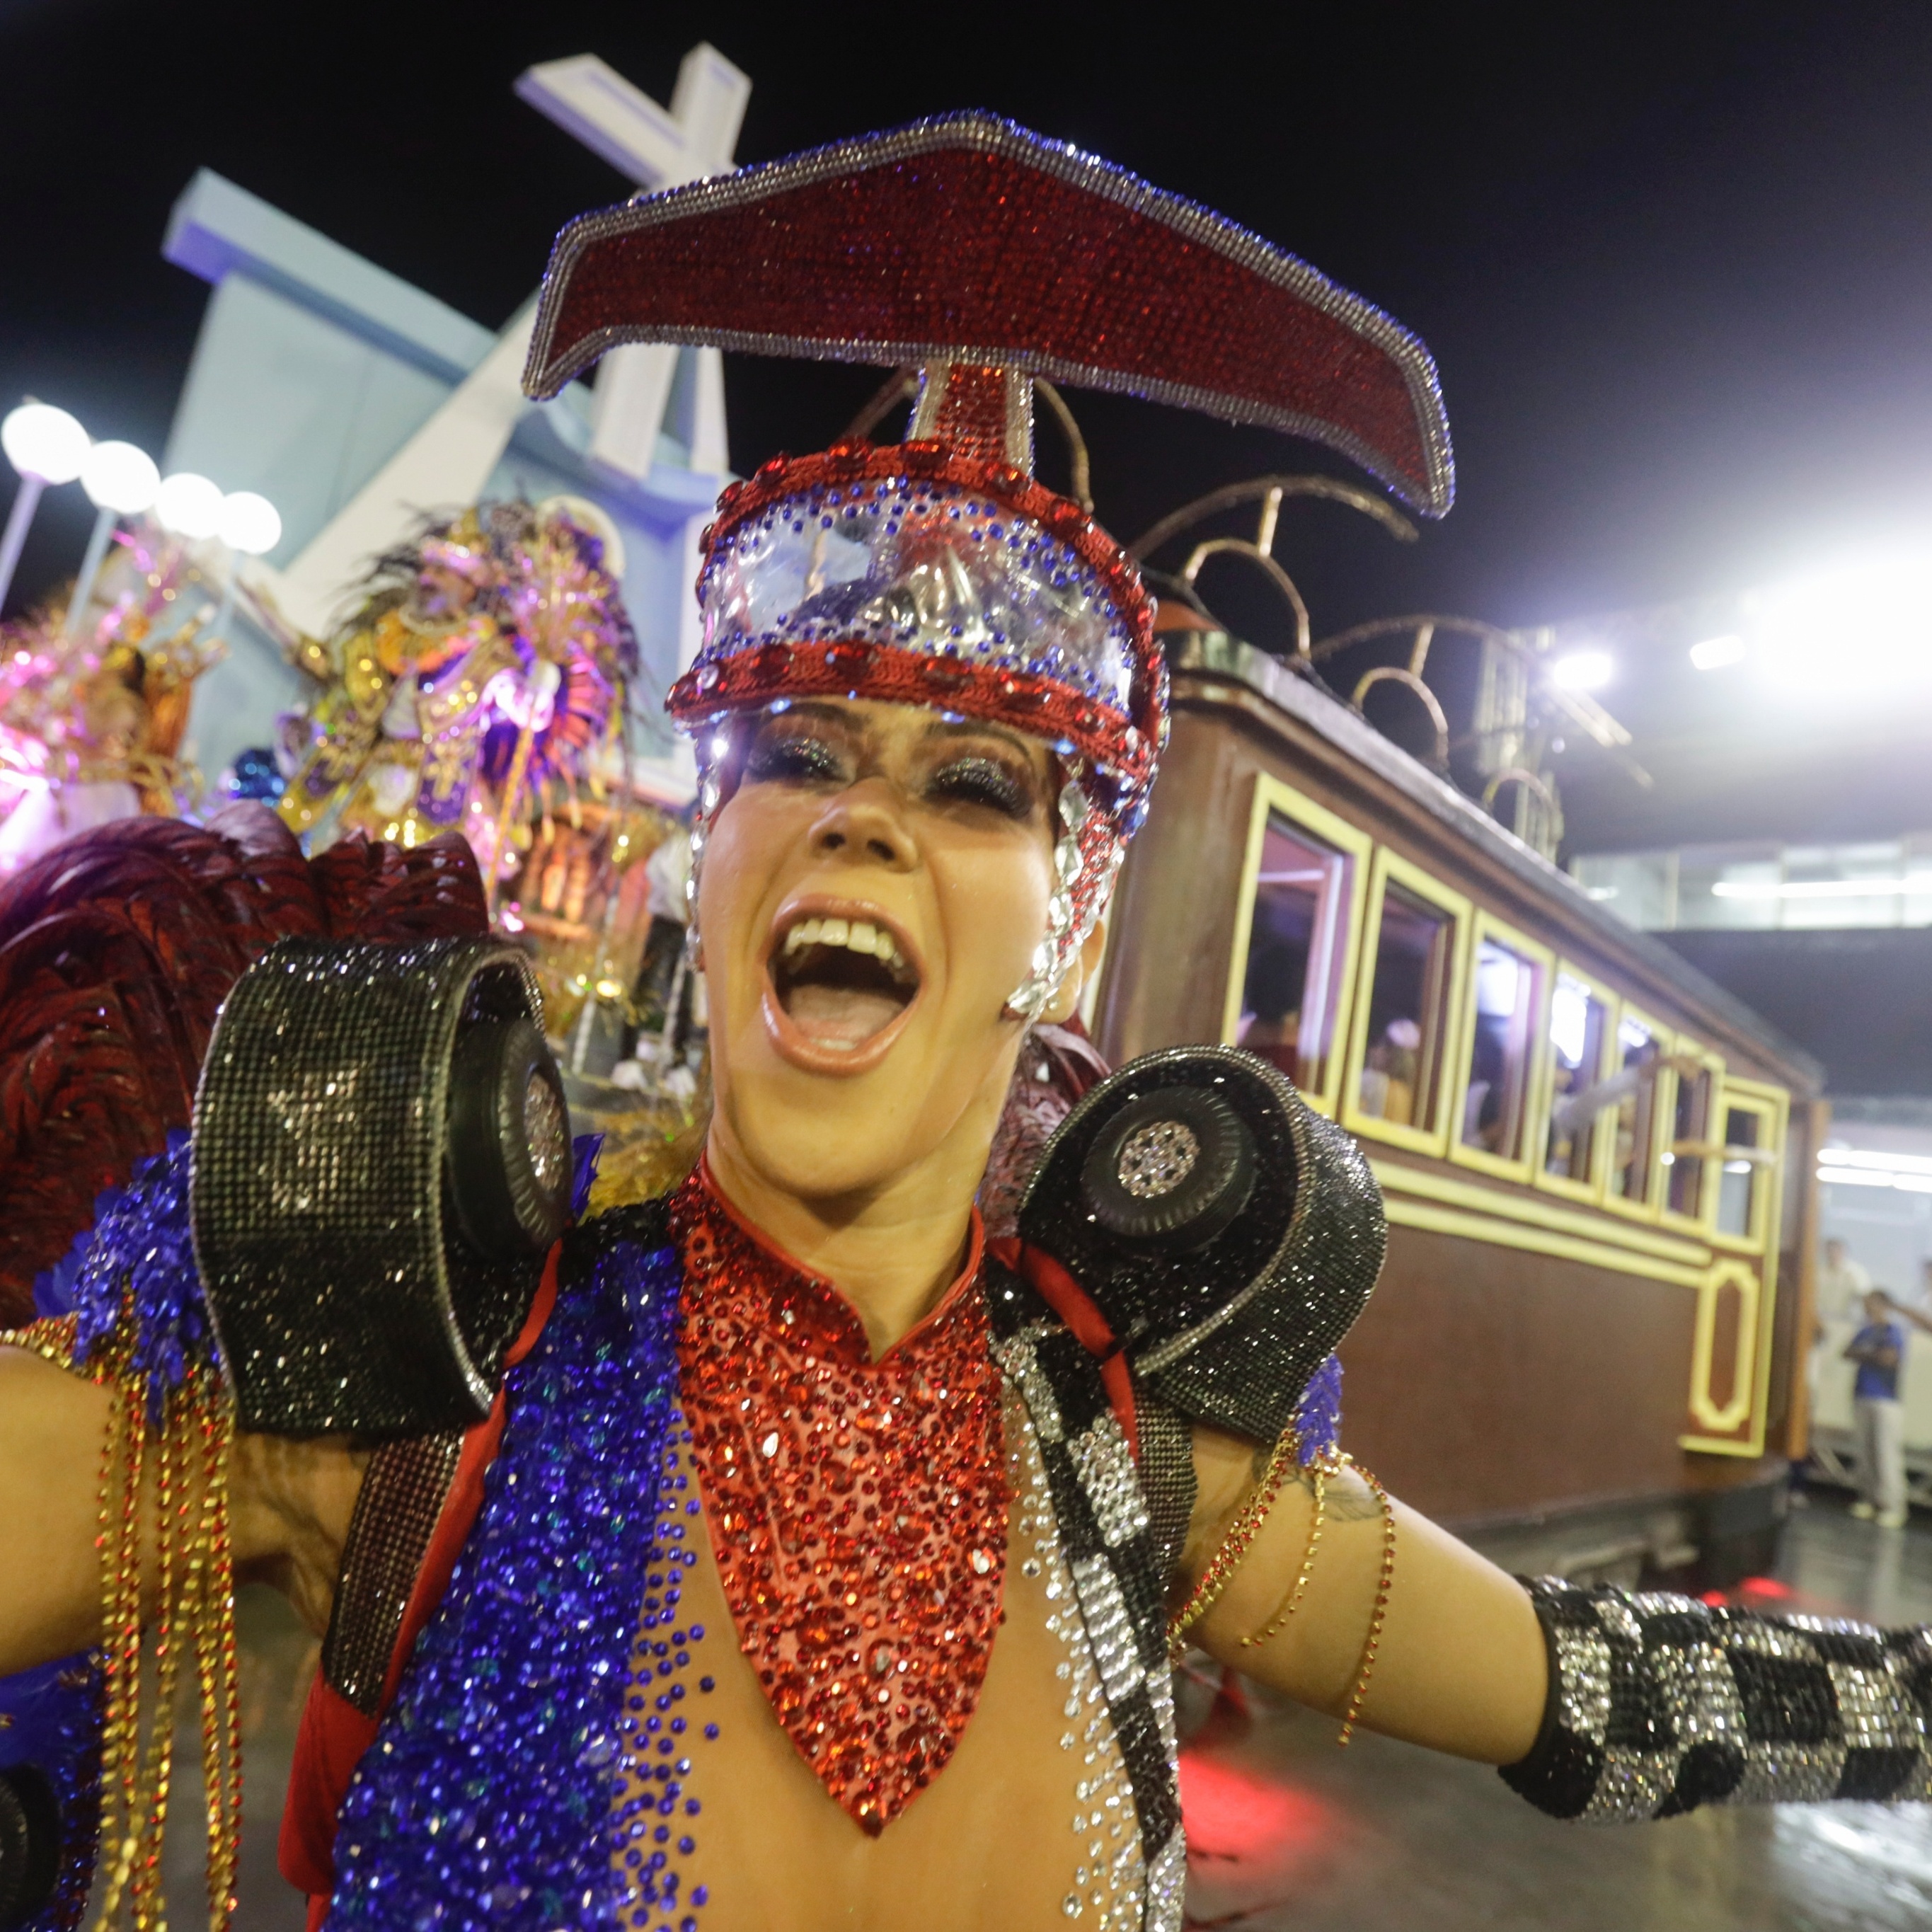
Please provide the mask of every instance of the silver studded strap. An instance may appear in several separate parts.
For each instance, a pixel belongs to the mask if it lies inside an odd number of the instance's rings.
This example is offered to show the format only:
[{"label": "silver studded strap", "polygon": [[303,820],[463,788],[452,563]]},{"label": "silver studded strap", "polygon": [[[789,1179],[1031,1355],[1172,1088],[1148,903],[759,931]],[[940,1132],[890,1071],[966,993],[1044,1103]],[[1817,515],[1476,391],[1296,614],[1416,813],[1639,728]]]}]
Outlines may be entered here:
[{"label": "silver studded strap", "polygon": [[1050,1499],[1059,1553],[1077,1603],[1084,1642],[1132,1796],[1146,1876],[1138,1920],[1141,1932],[1180,1932],[1184,1899],[1186,1852],[1180,1818],[1173,1697],[1166,1642],[1166,1583],[1146,1497],[1124,1432],[1109,1407],[1095,1360],[1020,1279],[989,1264],[987,1289],[998,1360],[1028,1410]]}]

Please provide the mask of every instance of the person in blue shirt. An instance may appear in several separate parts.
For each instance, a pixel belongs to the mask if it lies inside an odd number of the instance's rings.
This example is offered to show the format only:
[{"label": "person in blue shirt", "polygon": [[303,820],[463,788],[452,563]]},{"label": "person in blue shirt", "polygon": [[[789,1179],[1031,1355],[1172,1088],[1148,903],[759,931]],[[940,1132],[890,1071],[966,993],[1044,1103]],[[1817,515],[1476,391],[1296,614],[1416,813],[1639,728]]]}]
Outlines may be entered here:
[{"label": "person in blue shirt", "polygon": [[1864,1296],[1864,1322],[1845,1349],[1845,1358],[1857,1364],[1853,1399],[1859,1442],[1859,1480],[1863,1494],[1852,1514],[1888,1528],[1903,1528],[1907,1520],[1899,1378],[1906,1346],[1905,1330],[1892,1317],[1892,1305],[1884,1292],[1874,1289]]}]

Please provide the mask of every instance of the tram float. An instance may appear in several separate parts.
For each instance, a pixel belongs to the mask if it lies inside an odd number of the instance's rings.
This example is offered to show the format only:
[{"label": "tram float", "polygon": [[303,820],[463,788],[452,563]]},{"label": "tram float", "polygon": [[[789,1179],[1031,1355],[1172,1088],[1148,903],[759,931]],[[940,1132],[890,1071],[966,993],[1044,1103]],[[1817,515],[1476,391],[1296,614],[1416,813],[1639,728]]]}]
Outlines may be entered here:
[{"label": "tram float", "polygon": [[1185,1041],[1235,1042],[1280,1064],[1316,1108],[1358,1136],[1386,1196],[1390,1243],[1378,1292],[1345,1348],[1346,1444],[1397,1493],[1508,1563],[1582,1578],[1723,1586],[1768,1564],[1807,1425],[1804,1385],[1816,1212],[1814,1154],[1824,1124],[1817,1065],[1663,944],[1621,923],[1558,866],[1312,676],[1306,647],[1274,656],[1232,636],[1191,601],[1162,606],[1173,686],[1173,734],[1148,822],[1124,871],[1090,1024],[1112,1062]]}]

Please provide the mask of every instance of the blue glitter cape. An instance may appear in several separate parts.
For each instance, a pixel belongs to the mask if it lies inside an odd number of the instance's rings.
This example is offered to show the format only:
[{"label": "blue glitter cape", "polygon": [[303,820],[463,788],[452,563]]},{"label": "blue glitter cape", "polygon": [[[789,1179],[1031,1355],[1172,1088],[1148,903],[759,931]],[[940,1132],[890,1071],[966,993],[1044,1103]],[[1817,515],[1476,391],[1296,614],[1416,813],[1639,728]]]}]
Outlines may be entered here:
[{"label": "blue glitter cape", "polygon": [[[676,1333],[682,1268],[674,1248],[611,1236],[615,1215],[592,1234],[587,1270],[564,1288],[536,1350],[508,1376],[508,1422],[480,1513],[440,1606],[418,1642],[378,1737],[358,1767],[340,1815],[330,1930],[536,1932],[630,1925],[639,1906],[687,1926],[671,1852],[676,1818],[698,1808],[682,1792],[688,1766],[684,1683],[670,1681],[702,1631],[682,1629],[678,1605],[683,1569],[697,1560],[682,1519],[700,1507],[664,1490],[676,1412]],[[654,1746],[661,1756],[639,1769],[639,1793],[619,1802],[626,1770]],[[642,1606],[643,1639],[659,1661],[632,1673]]]}]

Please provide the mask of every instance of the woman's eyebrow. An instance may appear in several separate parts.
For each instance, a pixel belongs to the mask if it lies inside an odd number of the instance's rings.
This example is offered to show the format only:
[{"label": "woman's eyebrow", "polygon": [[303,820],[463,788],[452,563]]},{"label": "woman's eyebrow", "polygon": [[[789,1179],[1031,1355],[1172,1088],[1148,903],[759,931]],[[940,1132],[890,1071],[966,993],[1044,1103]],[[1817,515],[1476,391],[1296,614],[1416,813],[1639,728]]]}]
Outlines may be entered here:
[{"label": "woman's eyebrow", "polygon": [[989,722],[969,718],[955,721],[934,719],[926,726],[925,735],[928,737],[991,736],[1006,743],[1031,764],[1034,747],[1018,734],[1004,727]]},{"label": "woman's eyebrow", "polygon": [[766,722],[774,722],[784,717],[804,718],[835,725],[849,732],[858,729],[850,714],[836,704],[806,699],[796,701],[787,706],[784,711],[767,714]]}]

